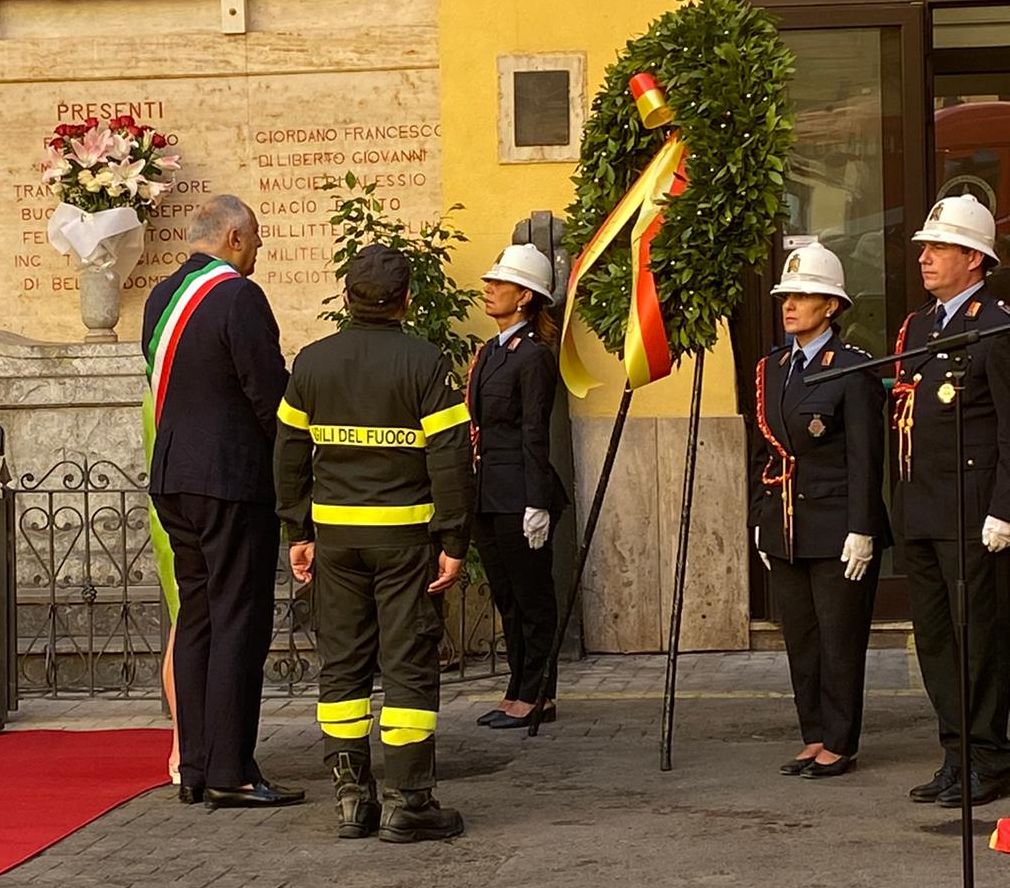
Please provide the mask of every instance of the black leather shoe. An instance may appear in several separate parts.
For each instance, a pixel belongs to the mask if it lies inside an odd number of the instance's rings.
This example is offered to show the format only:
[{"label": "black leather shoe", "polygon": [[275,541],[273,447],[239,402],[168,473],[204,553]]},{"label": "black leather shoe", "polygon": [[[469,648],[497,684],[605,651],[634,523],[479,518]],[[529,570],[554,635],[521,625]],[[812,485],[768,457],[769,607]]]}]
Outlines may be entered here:
[{"label": "black leather shoe", "polygon": [[506,713],[500,709],[493,709],[476,718],[476,724],[480,726],[488,726],[493,721]]},{"label": "black leather shoe", "polygon": [[817,779],[840,776],[855,768],[857,763],[855,756],[843,756],[833,763],[827,764],[822,764],[815,761],[801,772],[802,778]]},{"label": "black leather shoe", "polygon": [[437,800],[432,797],[431,790],[403,791],[384,789],[378,838],[382,841],[398,843],[409,843],[428,840],[443,840],[462,834],[464,830],[462,817],[456,809],[442,808]]},{"label": "black leather shoe", "polygon": [[958,783],[960,769],[953,764],[945,763],[940,769],[935,772],[932,781],[913,787],[909,792],[910,799],[918,803],[934,803],[942,793]]},{"label": "black leather shoe", "polygon": [[813,756],[808,758],[803,758],[790,760],[779,767],[779,773],[785,776],[797,776],[814,763],[815,759]]},{"label": "black leather shoe", "polygon": [[303,801],[305,796],[304,790],[293,790],[261,781],[251,789],[231,788],[224,789],[208,787],[204,793],[205,805],[210,808],[278,807],[297,804]]},{"label": "black leather shoe", "polygon": [[205,791],[203,786],[191,786],[183,784],[179,786],[178,793],[178,800],[184,804],[196,804],[201,803],[204,799],[204,793]]},{"label": "black leather shoe", "polygon": [[[985,805],[1001,797],[1004,789],[1003,781],[996,778],[980,775],[973,769],[970,774],[971,798],[973,806]],[[949,808],[962,807],[962,782],[959,778],[954,784],[939,794],[936,799],[936,804],[942,807]]]},{"label": "black leather shoe", "polygon": [[[519,717],[509,715],[504,712],[497,718],[487,723],[493,729],[507,729],[527,727],[533,722],[533,710],[525,716]],[[557,717],[557,710],[555,705],[544,709],[541,718],[541,723],[548,723],[556,721]]]}]

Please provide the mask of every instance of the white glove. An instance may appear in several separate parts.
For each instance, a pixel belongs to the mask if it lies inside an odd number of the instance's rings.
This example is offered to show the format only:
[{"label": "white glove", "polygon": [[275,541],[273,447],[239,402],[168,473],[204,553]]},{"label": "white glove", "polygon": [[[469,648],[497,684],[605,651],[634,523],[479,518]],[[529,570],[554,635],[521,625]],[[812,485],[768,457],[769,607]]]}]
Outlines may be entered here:
[{"label": "white glove", "polygon": [[996,553],[1010,547],[1010,523],[988,515],[984,522],[981,538],[983,543],[991,553]]},{"label": "white glove", "polygon": [[873,557],[873,540],[872,536],[849,532],[844,542],[840,560],[848,564],[844,573],[845,578],[857,582],[862,579]]},{"label": "white glove", "polygon": [[771,572],[771,564],[768,555],[760,549],[759,536],[760,538],[760,527],[756,526],[754,528],[754,543],[760,558],[764,565],[767,571]]},{"label": "white glove", "polygon": [[523,522],[523,532],[531,549],[536,550],[540,548],[547,542],[550,526],[550,516],[546,509],[526,507]]}]

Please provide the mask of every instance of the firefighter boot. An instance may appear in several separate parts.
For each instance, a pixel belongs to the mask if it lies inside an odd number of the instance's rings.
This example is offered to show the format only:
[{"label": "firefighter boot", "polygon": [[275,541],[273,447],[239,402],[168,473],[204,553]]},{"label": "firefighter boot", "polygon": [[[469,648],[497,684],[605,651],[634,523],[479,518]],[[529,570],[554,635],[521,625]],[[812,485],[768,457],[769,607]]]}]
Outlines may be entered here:
[{"label": "firefighter boot", "polygon": [[428,840],[441,840],[462,834],[464,827],[462,818],[458,811],[450,808],[442,809],[437,800],[433,798],[430,789],[406,790],[384,789],[381,820],[378,833],[379,839],[386,842],[407,843]]},{"label": "firefighter boot", "polygon": [[376,783],[370,772],[367,762],[354,767],[349,753],[341,752],[338,758],[338,766],[333,769],[337,803],[336,808],[338,816],[338,838],[364,838],[375,832],[379,825],[380,807],[377,797]]}]

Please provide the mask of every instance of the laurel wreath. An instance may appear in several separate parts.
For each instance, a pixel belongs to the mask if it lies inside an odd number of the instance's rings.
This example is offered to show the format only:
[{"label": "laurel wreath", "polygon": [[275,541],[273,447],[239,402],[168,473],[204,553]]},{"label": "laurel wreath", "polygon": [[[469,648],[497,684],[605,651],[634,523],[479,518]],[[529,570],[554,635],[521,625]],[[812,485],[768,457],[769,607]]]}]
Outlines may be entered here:
[{"label": "laurel wreath", "polygon": [[[690,153],[687,168],[690,185],[682,195],[667,202],[662,227],[653,241],[651,263],[673,359],[714,346],[720,320],[731,315],[743,297],[742,271],[764,260],[782,202],[787,156],[793,141],[793,118],[787,99],[787,85],[794,71],[794,57],[781,41],[771,16],[741,0],[706,0],[699,4],[686,5],[655,20],[645,35],[629,41],[615,63],[608,67],[604,86],[594,99],[581,144],[580,161],[575,175],[576,197],[568,209],[567,245],[573,255],[579,252],[663,144],[670,130],[645,130],[629,91],[628,80],[637,73],[651,71],[664,89]],[[579,313],[609,352],[622,353],[630,302],[631,263],[630,226],[617,237],[580,285]]]}]

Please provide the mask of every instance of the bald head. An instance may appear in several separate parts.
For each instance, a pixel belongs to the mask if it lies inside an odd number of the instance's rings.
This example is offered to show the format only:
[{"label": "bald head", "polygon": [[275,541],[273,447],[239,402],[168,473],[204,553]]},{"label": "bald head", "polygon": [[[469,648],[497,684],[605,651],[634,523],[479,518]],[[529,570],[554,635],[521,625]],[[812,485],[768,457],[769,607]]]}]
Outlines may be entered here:
[{"label": "bald head", "polygon": [[229,262],[240,274],[247,276],[251,274],[255,265],[256,254],[261,243],[255,214],[243,201],[232,195],[218,195],[210,198],[199,207],[190,221],[187,238],[192,251],[206,253]]}]

